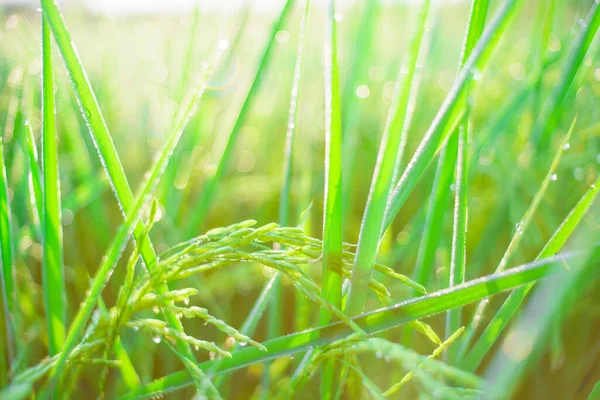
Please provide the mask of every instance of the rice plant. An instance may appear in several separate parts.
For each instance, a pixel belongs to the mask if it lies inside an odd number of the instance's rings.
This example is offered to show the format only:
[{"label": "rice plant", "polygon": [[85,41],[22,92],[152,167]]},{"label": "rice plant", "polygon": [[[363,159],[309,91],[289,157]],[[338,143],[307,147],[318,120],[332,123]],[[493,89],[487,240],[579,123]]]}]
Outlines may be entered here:
[{"label": "rice plant", "polygon": [[600,207],[600,128],[597,109],[600,102],[600,4],[597,0],[344,2],[340,0],[221,3],[192,1],[189,8],[152,11],[153,4],[130,8],[126,2],[77,2],[33,1],[33,5],[9,2],[0,5],[0,290],[0,399],[117,398],[256,399],[260,398],[595,399],[599,396]]}]

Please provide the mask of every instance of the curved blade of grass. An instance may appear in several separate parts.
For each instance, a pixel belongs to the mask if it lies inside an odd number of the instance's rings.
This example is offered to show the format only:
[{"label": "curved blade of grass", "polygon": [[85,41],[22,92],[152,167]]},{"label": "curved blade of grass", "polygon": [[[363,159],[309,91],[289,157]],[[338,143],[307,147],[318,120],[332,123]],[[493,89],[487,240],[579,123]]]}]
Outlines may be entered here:
[{"label": "curved blade of grass", "polygon": [[[106,126],[103,121],[101,113],[83,69],[78,59],[59,11],[54,4],[44,1],[44,14],[49,20],[67,64],[74,82],[80,82],[77,87],[79,98],[82,104],[94,107],[94,118],[87,112],[85,116],[94,134],[93,126],[98,128],[102,133],[98,142],[100,152],[114,189],[127,216],[125,224],[119,229],[103,262],[96,275],[88,296],[70,328],[64,348],[45,388],[44,396],[48,396],[65,364],[69,352],[75,345],[82,332],[86,322],[109,275],[114,268],[129,238],[131,229],[135,225],[134,232],[141,230],[138,240],[146,235],[143,224],[139,223],[139,216],[148,196],[153,192],[190,117],[194,112],[200,98],[204,92],[212,68],[222,53],[218,51],[214,59],[204,71],[198,86],[192,89],[180,107],[176,116],[170,133],[151,169],[146,182],[135,201],[133,197]],[[150,240],[141,240],[142,245],[141,254],[146,250],[146,266],[150,269],[155,266],[156,256],[151,245],[145,246]],[[175,315],[165,312],[170,324],[181,331],[181,322]],[[183,353],[190,357],[191,352],[188,346],[182,345]],[[164,284],[161,290],[168,290]]]},{"label": "curved blade of grass", "polygon": [[[82,64],[79,59],[65,23],[56,4],[50,0],[41,0],[42,8],[52,30],[66,65],[91,135],[118,201],[124,215],[134,206],[135,200],[102,114]],[[157,180],[162,174],[190,116],[195,110],[199,99],[204,91],[210,68],[206,68],[203,76],[198,87],[193,89],[180,107],[165,145],[154,165],[152,172],[157,175]],[[135,226],[134,235],[137,242],[141,243],[141,255],[147,268],[151,270],[155,267],[157,258],[150,240],[141,240],[145,233],[144,223],[141,222]],[[177,316],[169,312],[164,312],[169,324],[179,330],[183,328]],[[189,357],[193,359],[193,354],[187,344],[179,342],[180,350]],[[163,285],[160,290],[167,291],[167,286]]]},{"label": "curved blade of grass", "polygon": [[[521,220],[517,225],[516,230],[503,256],[496,269],[496,273],[504,270],[508,264],[512,255],[520,245],[521,241],[531,222],[541,202],[554,175],[554,173],[560,162],[562,155],[566,148],[565,146],[569,141],[574,130],[576,122],[576,118],[572,124],[570,129],[559,148],[543,181],[529,206]],[[466,351],[469,344],[472,340],[489,302],[483,301],[477,306],[476,310],[469,323],[465,334],[462,341],[460,353],[462,358]]]},{"label": "curved blade of grass", "polygon": [[[527,295],[534,285],[529,284],[512,292],[491,320],[483,333],[478,339],[471,350],[465,357],[461,364],[462,368],[473,372],[481,363],[484,358],[501,335],[511,319],[517,312]],[[551,256],[559,252],[577,227],[593,203],[600,189],[600,176],[584,195],[572,210],[559,227],[536,258],[538,260]]]},{"label": "curved blade of grass", "polygon": [[190,237],[195,235],[201,227],[204,219],[213,201],[221,179],[229,165],[238,136],[240,131],[243,126],[251,104],[258,90],[262,78],[270,60],[272,51],[274,46],[276,33],[283,27],[284,22],[292,7],[294,0],[287,0],[272,28],[269,40],[264,50],[252,83],[231,131],[225,148],[218,163],[215,174],[206,180],[201,194],[201,198],[193,208],[192,212],[184,229],[186,236]]},{"label": "curved blade of grass", "polygon": [[450,133],[449,125],[453,124],[461,110],[464,99],[466,88],[472,73],[475,69],[482,69],[485,65],[491,52],[495,49],[509,22],[515,14],[518,7],[522,2],[521,0],[507,0],[483,33],[480,39],[465,63],[464,67],[437,114],[395,188],[390,196],[386,209],[384,221],[384,229],[387,229],[414,188],[430,161],[439,150],[446,138]]},{"label": "curved blade of grass", "polygon": [[[454,219],[449,280],[450,287],[464,282],[465,277],[466,261],[467,223],[468,216],[467,201],[468,179],[468,163],[469,121],[470,106],[468,97],[466,97],[463,105],[466,115],[459,127],[456,166],[456,186],[454,204]],[[459,64],[459,70],[463,65],[465,60],[471,53],[475,45],[480,38],[484,26],[489,4],[488,0],[472,0],[471,7],[463,47],[463,51]],[[446,317],[446,338],[448,338],[461,327],[461,308],[456,308],[449,311]],[[451,364],[455,363],[457,355],[456,345],[445,351],[445,357]],[[466,96],[470,96],[467,89]]]},{"label": "curved blade of grass", "polygon": [[[82,64],[78,56],[68,30],[56,4],[49,0],[42,0],[41,3],[44,14],[52,30],[70,76],[84,117],[101,160],[106,171],[122,211],[126,213],[132,206],[134,201],[133,194],[128,184],[126,176],[109,132],[102,115],[101,111]],[[153,268],[156,261],[156,256],[149,241],[144,241],[145,245],[141,252],[144,260],[148,268]],[[136,230],[136,235],[141,235],[144,226],[140,225]]]},{"label": "curved blade of grass", "polygon": [[[84,326],[96,303],[130,237],[132,232],[138,224],[144,206],[148,203],[148,199],[154,191],[163,172],[171,154],[181,135],[186,124],[205,88],[210,69],[207,69],[199,86],[190,92],[179,111],[168,139],[164,144],[149,173],[146,181],[123,225],[119,229],[99,269],[94,278],[89,294],[77,314],[69,330],[64,347],[56,364],[51,373],[51,377],[46,385],[46,397],[63,369],[68,355],[83,332]],[[142,243],[147,241],[142,239]]]},{"label": "curved blade of grass", "polygon": [[42,16],[42,41],[43,63],[42,86],[42,152],[43,174],[43,212],[42,217],[43,249],[42,276],[44,301],[49,349],[50,356],[57,354],[61,349],[65,339],[66,325],[66,292],[64,278],[62,235],[60,189],[57,140],[51,42],[51,33],[46,18]]},{"label": "curved blade of grass", "polygon": [[560,75],[560,79],[554,87],[548,99],[545,103],[534,125],[531,136],[537,145],[538,150],[543,150],[548,146],[552,133],[558,122],[560,117],[560,108],[567,93],[573,81],[583,62],[585,56],[596,34],[600,25],[600,2],[594,1],[590,10],[585,20],[581,22],[582,27],[575,40],[568,54],[564,65]]},{"label": "curved blade of grass", "polygon": [[[596,243],[600,237],[596,231],[588,231],[579,237],[579,242],[586,249],[584,254],[568,263],[569,273],[562,278],[549,280],[543,283],[534,294],[516,325],[507,335],[507,340],[513,340],[518,343],[527,343],[531,344],[524,352],[513,349],[507,353],[508,344],[497,350],[496,354],[485,374],[486,384],[488,392],[496,394],[492,399],[507,399],[511,398],[523,374],[540,358],[555,323],[571,310],[579,298],[585,293],[590,283],[597,281],[598,277],[598,268],[600,261],[600,247]],[[564,265],[556,267],[564,270]]]},{"label": "curved blade of grass", "polygon": [[394,175],[402,139],[402,132],[408,111],[411,90],[415,79],[420,50],[430,7],[430,0],[423,0],[417,19],[417,25],[412,37],[405,64],[400,68],[395,91],[394,102],[389,111],[387,124],[382,137],[376,165],[373,176],[369,195],[363,216],[346,308],[346,312],[350,315],[355,315],[361,313],[366,303],[369,285],[378,249],[379,242],[383,231],[385,209],[393,182]]},{"label": "curved blade of grass", "polygon": [[[446,289],[357,316],[353,320],[366,333],[371,335],[420,319],[444,312],[452,308],[462,306],[545,277],[550,273],[556,273],[566,260],[571,260],[581,257],[580,253],[572,252],[513,268],[503,272],[486,276]],[[267,350],[266,352],[253,348],[246,348],[232,353],[232,358],[205,362],[198,365],[202,370],[216,374],[239,369],[252,364],[303,351],[329,343],[356,332],[343,322],[337,322],[326,326],[315,328],[285,336],[263,343]],[[137,399],[165,393],[190,384],[191,382],[187,372],[178,372],[154,381],[125,395],[122,399]]]},{"label": "curved blade of grass", "polygon": [[15,301],[14,290],[14,276],[12,244],[13,244],[12,235],[11,215],[10,204],[8,200],[8,189],[4,157],[4,142],[2,137],[0,137],[0,250],[2,273],[1,291],[0,296],[1,303],[0,316],[0,333],[2,333],[0,340],[0,388],[5,386],[8,381],[9,364],[14,355],[14,337],[12,318]]}]

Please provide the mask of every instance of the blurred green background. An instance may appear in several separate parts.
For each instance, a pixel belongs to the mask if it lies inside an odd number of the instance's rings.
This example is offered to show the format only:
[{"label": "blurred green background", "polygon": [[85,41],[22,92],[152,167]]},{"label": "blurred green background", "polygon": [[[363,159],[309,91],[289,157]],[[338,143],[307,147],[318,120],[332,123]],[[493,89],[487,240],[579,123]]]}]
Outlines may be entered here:
[{"label": "blurred green background", "polygon": [[[78,2],[70,2],[62,9],[132,187],[137,188],[166,134],[182,92],[218,42],[226,39],[230,50],[186,130],[158,190],[162,217],[150,234],[159,253],[188,238],[184,229],[201,195],[205,177],[212,175],[247,91],[280,4],[267,8],[244,5],[224,11],[215,6],[200,11],[187,72],[185,67],[194,10],[172,14],[132,14],[116,16],[90,12]],[[600,171],[600,54],[595,40],[561,110],[560,120],[548,151],[536,157],[528,142],[533,121],[559,76],[563,58],[592,2],[588,0],[558,0],[547,50],[538,48],[543,0],[526,2],[486,69],[477,74],[473,103],[470,161],[467,280],[493,272],[521,218],[546,173],[558,145],[576,115],[578,119],[573,138],[519,252],[512,260],[513,265],[531,261]],[[344,141],[357,140],[356,152],[344,151],[344,241],[356,243],[379,144],[393,92],[397,72],[406,50],[417,9],[414,3],[392,2],[377,5],[370,21],[366,1],[345,4],[338,17]],[[47,355],[40,272],[41,248],[32,229],[32,212],[28,198],[28,169],[20,138],[29,122],[40,144],[40,13],[33,8],[0,4],[0,115],[15,231],[20,304],[25,318],[28,359],[37,360]],[[217,198],[202,224],[194,227],[194,234],[249,218],[265,223],[278,220],[278,205],[283,175],[284,144],[302,4],[298,4],[277,36],[274,53],[237,143],[231,165],[218,188]],[[87,131],[59,53],[54,51],[67,293],[71,318],[122,217]],[[322,224],[324,137],[323,34],[326,7],[315,3],[309,17],[294,156],[291,221],[297,221],[312,201],[307,229],[312,236],[320,237]],[[586,293],[564,323],[557,327],[549,351],[528,377],[517,397],[543,399],[584,399],[600,376],[600,287],[596,284]],[[422,62],[421,82],[404,160],[404,166],[430,124],[454,80],[468,12],[467,2],[435,2],[427,53]],[[213,314],[239,328],[266,278],[261,266],[241,266],[202,277],[199,299]],[[436,164],[435,159],[389,230],[379,255],[381,262],[412,277]],[[165,347],[155,345],[141,332],[138,336],[123,334],[124,340],[139,356],[132,359],[143,380],[150,380],[181,368]],[[428,291],[446,287],[451,248],[452,206],[450,201]],[[284,283],[285,332],[315,324],[317,314],[300,306],[293,289]],[[257,365],[235,374],[225,398],[248,398],[255,392],[263,367]],[[513,99],[528,83],[541,54],[552,61],[539,85],[518,102]],[[112,306],[124,271],[119,267],[102,297]],[[75,394],[82,396],[96,386],[92,372],[84,374]],[[391,373],[383,363],[372,363],[371,378],[384,381]],[[597,205],[583,223],[598,233],[600,213]],[[431,353],[432,344],[416,335],[410,344],[421,353]],[[188,330],[218,341],[216,330],[197,324]],[[273,369],[274,377],[290,370],[293,360],[279,360]],[[318,385],[313,382],[303,390],[304,399],[318,396]],[[405,288],[390,288],[396,301],[411,296]],[[437,331],[443,332],[443,317],[427,320]],[[407,334],[400,329],[388,334],[398,340]],[[490,16],[501,2],[492,1]],[[263,321],[256,338],[264,338]],[[493,305],[505,298],[503,294],[492,299]],[[312,275],[320,274],[320,265],[314,265]],[[404,395],[411,399],[417,394],[407,391]]]}]

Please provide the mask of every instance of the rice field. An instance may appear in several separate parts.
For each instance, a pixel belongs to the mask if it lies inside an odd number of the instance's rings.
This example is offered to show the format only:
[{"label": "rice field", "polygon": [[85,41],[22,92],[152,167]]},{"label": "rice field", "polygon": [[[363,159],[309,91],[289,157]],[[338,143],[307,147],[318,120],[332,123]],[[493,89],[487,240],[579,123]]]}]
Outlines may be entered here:
[{"label": "rice field", "polygon": [[0,398],[215,399],[600,399],[600,144],[600,2],[596,0],[343,1],[279,0],[266,7],[248,1],[237,7],[202,3],[180,13],[105,14],[79,2],[40,1],[39,8],[0,3]]}]

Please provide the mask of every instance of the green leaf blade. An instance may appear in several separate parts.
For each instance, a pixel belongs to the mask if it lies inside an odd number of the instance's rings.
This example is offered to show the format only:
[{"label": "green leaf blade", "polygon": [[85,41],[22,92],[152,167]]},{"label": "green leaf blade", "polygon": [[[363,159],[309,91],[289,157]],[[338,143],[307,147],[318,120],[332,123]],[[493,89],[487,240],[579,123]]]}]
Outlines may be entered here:
[{"label": "green leaf blade", "polygon": [[389,112],[387,124],[381,142],[368,200],[365,209],[361,225],[356,257],[353,269],[350,290],[348,297],[347,312],[350,316],[362,312],[366,301],[369,282],[372,274],[381,236],[384,230],[384,217],[401,145],[402,137],[402,132],[407,115],[411,92],[416,74],[419,55],[423,39],[430,6],[430,0],[424,0],[419,11],[417,26],[413,35],[405,64],[400,68],[394,103]]},{"label": "green leaf blade", "polygon": [[52,65],[51,32],[45,17],[42,17],[43,84],[43,113],[42,152],[43,174],[43,220],[42,224],[43,240],[43,264],[42,268],[44,301],[50,356],[59,353],[65,341],[66,327],[66,292],[64,276],[61,213],[60,186],[55,109],[53,69]]}]

